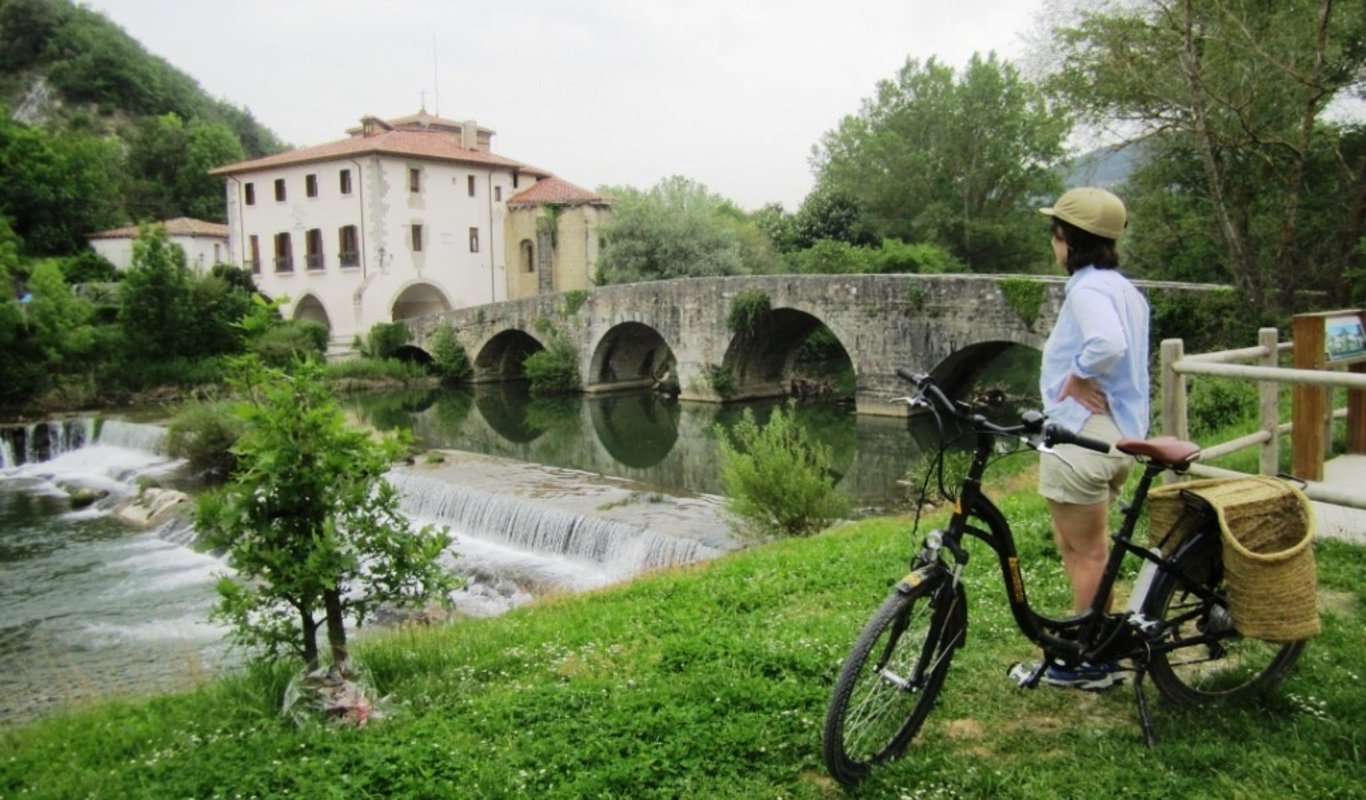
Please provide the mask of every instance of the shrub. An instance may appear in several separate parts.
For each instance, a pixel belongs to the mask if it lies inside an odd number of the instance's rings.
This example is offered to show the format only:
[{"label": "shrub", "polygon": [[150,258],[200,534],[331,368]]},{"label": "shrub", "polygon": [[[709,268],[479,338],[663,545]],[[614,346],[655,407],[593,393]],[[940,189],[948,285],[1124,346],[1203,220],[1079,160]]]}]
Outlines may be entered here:
[{"label": "shrub", "polygon": [[411,341],[411,333],[403,320],[390,323],[378,323],[370,329],[363,354],[369,357],[380,359],[390,358],[396,353],[398,349]]},{"label": "shrub", "polygon": [[548,333],[548,342],[546,348],[528,357],[523,364],[524,373],[529,380],[531,392],[537,395],[543,395],[576,391],[580,385],[580,377],[577,365],[577,355],[572,345],[557,331],[551,329]]},{"label": "shrub", "polygon": [[725,366],[709,365],[706,369],[706,380],[716,394],[723,398],[729,398],[734,396],[737,389],[735,376],[732,370]]},{"label": "shrub", "polygon": [[1040,281],[1024,278],[1009,277],[997,279],[997,286],[1006,300],[1016,312],[1027,328],[1032,329],[1038,317],[1048,285]]},{"label": "shrub", "polygon": [[750,335],[754,334],[763,318],[771,309],[771,301],[766,293],[758,289],[743,291],[737,294],[731,302],[728,324],[731,332]]},{"label": "shrub", "polygon": [[719,454],[727,508],[762,536],[798,536],[817,532],[848,512],[848,500],[833,486],[830,449],[813,441],[805,430],[798,425],[790,408],[776,408],[765,426],[759,427],[750,408],[745,410],[740,421],[729,434],[721,427],[717,426]]},{"label": "shrub", "polygon": [[1257,418],[1259,401],[1258,388],[1256,382],[1200,377],[1191,381],[1188,397],[1188,421],[1192,438],[1198,441],[1221,430],[1235,428],[1246,422]]},{"label": "shrub", "polygon": [[257,354],[265,364],[275,366],[285,366],[300,360],[319,358],[325,354],[329,333],[325,324],[311,320],[293,320],[280,323],[262,332],[253,338],[249,345],[249,350]]},{"label": "shrub", "polygon": [[434,367],[437,373],[445,382],[456,382],[466,380],[472,376],[473,368],[465,349],[456,338],[453,328],[449,325],[440,325],[432,336],[431,347]]},{"label": "shrub", "polygon": [[178,412],[168,427],[168,451],[173,457],[184,458],[196,472],[215,477],[226,477],[236,468],[236,458],[232,451],[245,426],[244,422],[235,414],[231,403],[226,401],[192,402]]}]

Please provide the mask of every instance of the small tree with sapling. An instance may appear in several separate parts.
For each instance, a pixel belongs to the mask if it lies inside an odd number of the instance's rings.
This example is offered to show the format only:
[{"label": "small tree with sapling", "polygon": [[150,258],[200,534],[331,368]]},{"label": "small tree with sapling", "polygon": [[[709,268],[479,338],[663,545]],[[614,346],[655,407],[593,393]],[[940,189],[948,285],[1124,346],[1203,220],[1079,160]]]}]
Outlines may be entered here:
[{"label": "small tree with sapling", "polygon": [[[259,649],[267,658],[298,657],[304,661],[310,677],[330,686],[349,681],[356,673],[348,649],[346,622],[362,625],[382,607],[415,607],[446,597],[460,582],[438,563],[450,542],[447,532],[429,527],[414,530],[400,513],[398,493],[382,476],[402,446],[393,436],[375,441],[367,431],[347,427],[341,408],[322,383],[322,366],[312,362],[299,363],[291,375],[247,357],[233,386],[245,397],[236,409],[246,428],[233,449],[238,468],[224,488],[201,497],[196,521],[209,546],[224,550],[235,575],[219,579],[221,601],[215,615],[231,624],[235,642]],[[371,706],[359,699],[344,708],[327,708],[361,722]],[[319,632],[326,636],[327,654],[320,649]],[[329,663],[325,675],[319,668],[326,658]]]}]

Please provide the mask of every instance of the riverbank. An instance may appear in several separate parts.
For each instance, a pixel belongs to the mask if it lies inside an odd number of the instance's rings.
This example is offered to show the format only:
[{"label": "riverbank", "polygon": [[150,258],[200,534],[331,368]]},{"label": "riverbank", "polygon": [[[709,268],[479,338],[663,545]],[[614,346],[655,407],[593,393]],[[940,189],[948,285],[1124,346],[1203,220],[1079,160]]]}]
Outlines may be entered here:
[{"label": "riverbank", "polygon": [[[367,636],[357,648],[389,706],[388,718],[366,729],[296,728],[277,714],[285,675],[261,671],[205,683],[192,692],[93,708],[0,734],[0,794],[16,797],[523,797],[841,797],[819,763],[819,725],[838,664],[868,615],[903,571],[910,548],[907,519],[881,518],[852,523],[808,539],[772,543],[583,595],[545,598],[502,617]],[[1366,549],[1324,541],[1317,546],[1324,629],[1285,684],[1265,698],[1207,713],[1154,705],[1158,749],[1142,747],[1131,691],[1092,694],[1011,688],[1003,679],[1006,665],[1034,654],[1012,626],[997,572],[980,552],[966,578],[972,613],[971,636],[950,672],[943,697],[907,758],[876,772],[863,793],[878,797],[1033,797],[1058,795],[1220,797],[1351,796],[1360,790],[1366,693],[1361,674]],[[1031,490],[1004,499],[1005,513],[1026,523],[1020,532],[1021,556],[1039,603],[1067,603],[1066,583],[1046,535],[1046,512]]]}]

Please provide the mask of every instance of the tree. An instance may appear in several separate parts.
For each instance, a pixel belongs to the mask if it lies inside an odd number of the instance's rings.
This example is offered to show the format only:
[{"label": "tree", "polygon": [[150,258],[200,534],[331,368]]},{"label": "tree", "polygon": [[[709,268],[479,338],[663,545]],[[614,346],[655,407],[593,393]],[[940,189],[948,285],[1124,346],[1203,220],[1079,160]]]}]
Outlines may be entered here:
[{"label": "tree", "polygon": [[20,296],[28,293],[26,277],[19,270],[19,253],[22,242],[5,217],[0,215],[0,373],[5,376],[0,382],[0,406],[14,406],[28,399],[46,384],[48,375],[44,367],[44,359],[27,317],[26,304],[20,302]]},{"label": "tree", "polygon": [[646,192],[631,188],[604,188],[599,191],[618,199],[612,219],[604,231],[607,245],[599,260],[596,281],[602,284],[764,272],[776,270],[776,259],[767,238],[735,204],[709,192],[704,185],[680,176],[668,177]]},{"label": "tree", "polygon": [[187,353],[186,341],[183,335],[193,324],[192,279],[186,264],[183,249],[168,240],[164,227],[155,225],[143,229],[133,243],[133,253],[129,268],[120,284],[120,302],[118,320],[123,336],[127,354],[130,358],[152,361],[180,356]]},{"label": "tree", "polygon": [[812,162],[820,191],[857,199],[877,237],[940,244],[972,270],[996,272],[1029,271],[1047,258],[1033,210],[1042,198],[1056,196],[1062,184],[1055,168],[1063,154],[1063,139],[1071,127],[1066,114],[1020,76],[1015,67],[991,54],[986,57],[975,54],[961,74],[931,58],[923,63],[910,58],[893,79],[879,82],[875,96],[865,100],[858,114],[847,116],[813,148]]},{"label": "tree", "polygon": [[244,151],[235,134],[222,124],[193,120],[187,123],[178,115],[172,113],[144,119],[140,122],[129,143],[129,169],[132,183],[129,200],[130,211],[138,219],[165,219],[178,216],[189,216],[220,221],[226,219],[222,186],[219,180],[208,175],[208,169],[244,159]]},{"label": "tree", "polygon": [[[1077,22],[1058,28],[1055,37],[1057,71],[1050,85],[1091,124],[1120,129],[1129,140],[1155,140],[1159,163],[1138,185],[1179,195],[1178,206],[1209,220],[1233,285],[1260,307],[1291,307],[1295,291],[1310,287],[1343,294],[1344,265],[1355,260],[1365,210],[1361,161],[1342,152],[1347,129],[1322,122],[1323,111],[1334,98],[1361,87],[1366,77],[1366,9],[1360,3],[1308,0],[1269,3],[1250,0],[1146,0],[1097,12],[1084,12]],[[1326,255],[1337,276],[1323,274],[1323,232],[1335,229],[1350,235],[1332,237],[1334,253]],[[1138,222],[1159,235],[1180,218],[1159,217]],[[1335,199],[1315,210],[1313,206],[1324,198],[1324,178]],[[1161,186],[1162,175],[1178,176],[1177,183]],[[1333,215],[1332,222],[1312,219],[1319,211]]]},{"label": "tree", "polygon": [[794,244],[797,250],[810,248],[822,241],[832,241],[858,246],[874,245],[878,240],[861,205],[854,195],[824,185],[807,195],[793,220]]},{"label": "tree", "polygon": [[439,563],[451,540],[445,531],[428,526],[414,531],[399,510],[399,495],[382,477],[400,444],[394,439],[374,440],[368,431],[348,428],[341,408],[323,385],[321,365],[304,362],[291,374],[246,360],[244,374],[233,383],[246,399],[237,409],[246,427],[233,449],[238,469],[224,489],[202,496],[196,521],[209,546],[224,549],[235,575],[220,579],[218,617],[231,622],[237,642],[262,648],[270,656],[297,654],[312,672],[320,665],[319,630],[324,629],[332,667],[345,677],[352,674],[345,626],[348,621],[361,625],[383,606],[411,607],[443,598],[459,584]]}]

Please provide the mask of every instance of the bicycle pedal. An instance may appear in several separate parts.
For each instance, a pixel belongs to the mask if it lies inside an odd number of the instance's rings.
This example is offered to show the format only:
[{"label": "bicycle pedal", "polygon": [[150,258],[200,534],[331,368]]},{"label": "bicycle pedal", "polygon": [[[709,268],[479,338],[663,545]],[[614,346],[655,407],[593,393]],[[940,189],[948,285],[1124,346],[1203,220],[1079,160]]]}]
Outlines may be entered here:
[{"label": "bicycle pedal", "polygon": [[1037,664],[1016,663],[1008,669],[1007,677],[1021,688],[1035,688],[1038,684],[1042,675],[1047,667],[1046,662],[1041,662]]}]

